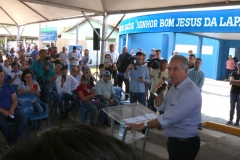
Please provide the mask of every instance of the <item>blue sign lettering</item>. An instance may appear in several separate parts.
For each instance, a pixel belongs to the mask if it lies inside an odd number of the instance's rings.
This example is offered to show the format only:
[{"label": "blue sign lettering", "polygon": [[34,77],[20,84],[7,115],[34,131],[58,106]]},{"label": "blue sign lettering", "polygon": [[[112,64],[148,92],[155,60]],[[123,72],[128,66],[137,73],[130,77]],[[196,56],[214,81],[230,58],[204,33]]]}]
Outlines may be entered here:
[{"label": "blue sign lettering", "polygon": [[240,33],[240,9],[233,9],[231,10],[218,10],[204,11],[178,12],[174,12],[158,14],[149,15],[136,17],[122,21],[120,24],[119,30],[120,34],[136,33],[149,32],[227,32],[225,33],[234,32]]}]

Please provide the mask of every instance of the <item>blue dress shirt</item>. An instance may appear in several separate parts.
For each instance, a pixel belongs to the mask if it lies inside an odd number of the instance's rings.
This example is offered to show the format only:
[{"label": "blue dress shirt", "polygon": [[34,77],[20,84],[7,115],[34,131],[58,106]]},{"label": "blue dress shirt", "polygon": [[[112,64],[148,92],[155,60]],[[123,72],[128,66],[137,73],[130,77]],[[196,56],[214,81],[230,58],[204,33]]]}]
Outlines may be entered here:
[{"label": "blue dress shirt", "polygon": [[204,83],[204,81],[205,75],[203,71],[201,69],[195,70],[194,68],[192,69],[191,69],[188,71],[189,77],[197,86],[201,91]]},{"label": "blue dress shirt", "polygon": [[[139,93],[145,93],[145,83],[149,83],[151,82],[150,79],[148,68],[144,65],[139,66],[141,67],[137,67],[136,71],[135,69],[131,69],[128,73],[128,75],[124,74],[124,78],[126,79],[130,78],[130,82],[129,87],[130,92]],[[144,83],[140,81],[139,82],[139,77],[142,77],[147,81]]]},{"label": "blue dress shirt", "polygon": [[160,115],[158,119],[161,125],[164,130],[164,134],[168,137],[188,138],[196,136],[198,134],[197,130],[198,126],[201,122],[201,111],[202,99],[201,94],[199,89],[189,77],[188,77],[177,86],[172,86],[165,96],[164,96],[162,105],[158,107],[154,106],[160,111],[164,111],[164,114]]}]

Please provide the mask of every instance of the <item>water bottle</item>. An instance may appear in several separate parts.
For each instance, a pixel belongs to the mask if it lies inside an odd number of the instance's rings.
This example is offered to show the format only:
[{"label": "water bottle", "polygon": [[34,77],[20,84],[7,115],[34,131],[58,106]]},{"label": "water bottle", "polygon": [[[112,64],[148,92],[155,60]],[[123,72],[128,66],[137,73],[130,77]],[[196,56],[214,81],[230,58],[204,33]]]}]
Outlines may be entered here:
[{"label": "water bottle", "polygon": [[123,136],[125,127],[124,126],[125,122],[122,120],[121,120],[119,128],[118,136],[121,137]]}]

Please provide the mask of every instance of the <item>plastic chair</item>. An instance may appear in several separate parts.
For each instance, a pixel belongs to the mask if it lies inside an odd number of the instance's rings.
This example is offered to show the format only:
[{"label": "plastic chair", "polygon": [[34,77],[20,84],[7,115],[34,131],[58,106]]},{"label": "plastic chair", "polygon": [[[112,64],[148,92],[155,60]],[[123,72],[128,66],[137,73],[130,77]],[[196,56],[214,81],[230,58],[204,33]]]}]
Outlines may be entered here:
[{"label": "plastic chair", "polygon": [[122,94],[122,93],[129,96],[129,94],[123,91],[123,89],[119,87],[114,87],[115,93],[115,99],[119,101],[121,105],[122,105],[130,104],[130,101],[123,101],[121,100]]},{"label": "plastic chair", "polygon": [[[81,111],[81,122],[84,123],[87,121],[88,113],[89,111],[85,108],[83,107],[82,102],[82,101],[78,99],[78,104],[75,110],[74,115],[74,124],[75,122],[77,111],[79,108]],[[73,95],[75,95],[76,100],[77,98],[76,93],[77,95],[76,90],[74,90],[72,91]]]},{"label": "plastic chair", "polygon": [[[19,96],[18,94],[19,107],[20,111],[25,117],[27,121],[25,125],[26,133],[26,137],[28,140],[29,136],[29,123],[30,121],[34,121],[35,127],[35,131],[37,128],[37,120],[40,120],[46,118],[47,120],[47,126],[49,127],[48,107],[48,105],[47,104],[42,102],[38,97],[33,94],[20,94]],[[33,109],[32,102],[34,100],[35,100],[43,107],[43,111],[42,113],[38,112],[34,112],[34,107]]]},{"label": "plastic chair", "polygon": [[16,93],[17,95],[18,93],[18,85],[14,84],[11,84],[11,85],[14,89]]}]

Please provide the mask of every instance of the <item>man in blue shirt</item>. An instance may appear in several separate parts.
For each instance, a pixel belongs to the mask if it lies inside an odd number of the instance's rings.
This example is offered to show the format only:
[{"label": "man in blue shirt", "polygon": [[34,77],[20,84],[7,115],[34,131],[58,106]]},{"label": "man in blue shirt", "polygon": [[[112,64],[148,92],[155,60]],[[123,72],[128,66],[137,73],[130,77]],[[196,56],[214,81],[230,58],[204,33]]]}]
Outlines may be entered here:
[{"label": "man in blue shirt", "polygon": [[34,75],[34,80],[38,81],[39,85],[40,85],[41,91],[40,97],[41,101],[45,102],[46,104],[48,101],[50,85],[50,82],[54,82],[55,78],[55,75],[53,67],[51,62],[48,62],[50,61],[46,59],[47,55],[47,51],[43,49],[41,51],[40,49],[39,55],[40,59],[36,61],[34,61],[30,68],[31,72],[32,70]]},{"label": "man in blue shirt", "polygon": [[[155,107],[160,111],[164,111],[165,114],[159,115],[157,119],[139,124],[127,124],[132,127],[132,130],[141,130],[145,128],[155,128],[160,127],[164,129],[164,134],[168,137],[167,148],[169,155],[169,160],[194,160],[200,148],[200,139],[198,135],[198,125],[201,121],[201,111],[202,99],[200,90],[188,76],[188,62],[185,56],[177,55],[172,57],[168,66],[169,77],[172,79],[172,83],[176,85],[171,87],[165,96],[163,96],[164,89],[155,99]],[[163,82],[160,82],[156,87],[158,88],[162,86]],[[166,85],[165,89],[168,87]]]},{"label": "man in blue shirt", "polygon": [[[193,68],[188,71],[189,77],[197,86],[200,90],[201,92],[204,82],[205,76],[204,72],[200,69],[200,65],[201,67],[202,62],[201,58],[196,58],[195,60],[194,67],[195,68]],[[200,122],[199,127],[199,128],[197,129],[202,130],[202,126]]]},{"label": "man in blue shirt", "polygon": [[147,66],[143,65],[143,53],[141,52],[137,52],[136,55],[136,64],[129,64],[129,65],[124,75],[125,79],[131,78],[130,79],[130,89],[129,87],[130,93],[130,103],[134,103],[138,101],[140,103],[145,106],[146,106],[145,87],[145,83],[150,83],[150,79],[149,72]]},{"label": "man in blue shirt", "polygon": [[31,54],[32,56],[33,61],[37,60],[37,59],[39,52],[37,46],[34,46],[34,49]]},{"label": "man in blue shirt", "polygon": [[[12,147],[17,141],[22,131],[25,124],[25,119],[18,109],[16,109],[18,102],[16,94],[12,86],[8,84],[4,83],[4,73],[1,69],[0,71],[0,117],[0,131],[2,132],[6,139],[8,143],[7,145],[8,147]],[[10,131],[8,124],[10,122],[14,122],[15,124],[15,128],[13,132]]]},{"label": "man in blue shirt", "polygon": [[201,58],[197,58],[195,59],[194,68],[190,69],[188,75],[189,73],[189,78],[195,83],[200,90],[201,92],[204,82],[205,76],[204,72],[200,69],[200,67],[202,63],[202,62]]}]

